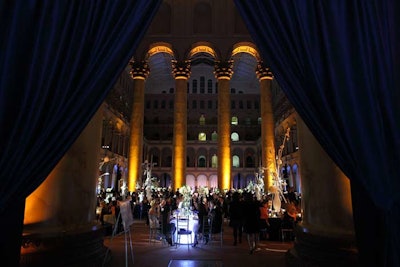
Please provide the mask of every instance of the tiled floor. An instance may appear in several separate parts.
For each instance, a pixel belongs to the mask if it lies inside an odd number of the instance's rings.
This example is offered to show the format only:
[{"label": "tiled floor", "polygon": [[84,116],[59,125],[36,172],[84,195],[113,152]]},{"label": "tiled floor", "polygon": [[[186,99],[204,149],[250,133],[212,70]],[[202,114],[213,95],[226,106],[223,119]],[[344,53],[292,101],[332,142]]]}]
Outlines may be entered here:
[{"label": "tiled floor", "polygon": [[[206,245],[199,245],[193,248],[185,245],[176,246],[171,247],[158,241],[149,244],[149,228],[145,225],[144,221],[136,220],[130,229],[131,239],[130,243],[129,233],[123,233],[113,237],[109,236],[105,239],[104,243],[109,249],[111,260],[107,266],[112,267],[126,267],[130,266],[147,267],[169,267],[167,266],[179,267],[183,266],[190,267],[212,267],[216,266],[233,267],[237,266],[252,267],[261,266],[276,267],[285,266],[285,252],[293,246],[293,242],[271,241],[260,241],[259,250],[255,252],[251,255],[244,235],[242,244],[233,247],[233,238],[231,228],[225,224],[224,229],[223,245],[221,248],[219,242],[213,242]],[[130,248],[130,244],[132,244],[132,249]]]}]

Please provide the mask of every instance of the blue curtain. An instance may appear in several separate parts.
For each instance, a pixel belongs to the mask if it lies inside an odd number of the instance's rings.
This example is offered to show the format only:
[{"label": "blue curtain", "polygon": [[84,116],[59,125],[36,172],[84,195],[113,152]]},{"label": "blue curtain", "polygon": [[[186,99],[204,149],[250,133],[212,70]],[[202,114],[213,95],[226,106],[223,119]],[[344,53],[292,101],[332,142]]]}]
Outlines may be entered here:
[{"label": "blue curtain", "polygon": [[350,1],[346,0],[328,1],[295,1],[235,0],[236,5],[264,59],[271,69],[278,83],[296,110],[324,149],[349,178],[351,183],[355,228],[361,266],[399,266],[400,229],[400,177],[399,173],[400,159],[400,135],[399,30],[400,25],[396,19],[400,14],[399,4],[394,1]]},{"label": "blue curtain", "polygon": [[[67,0],[16,0],[0,2],[0,132],[1,147],[0,166],[0,227],[6,233],[0,240],[0,252],[11,260],[19,256],[20,243],[19,237],[22,233],[23,215],[25,198],[40,185],[80,134],[99,107],[123,70],[124,70],[162,1],[136,0],[71,1]],[[1,262],[7,262],[3,257]]]}]

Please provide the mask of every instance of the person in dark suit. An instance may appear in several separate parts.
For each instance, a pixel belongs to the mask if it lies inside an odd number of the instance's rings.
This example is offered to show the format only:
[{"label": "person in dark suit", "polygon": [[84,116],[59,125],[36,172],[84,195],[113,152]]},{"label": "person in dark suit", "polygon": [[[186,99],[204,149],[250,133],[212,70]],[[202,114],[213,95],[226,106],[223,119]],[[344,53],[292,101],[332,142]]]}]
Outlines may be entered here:
[{"label": "person in dark suit", "polygon": [[255,251],[259,249],[257,247],[259,242],[260,224],[260,203],[255,199],[251,193],[244,193],[245,199],[243,206],[243,211],[244,219],[243,230],[246,234],[250,250],[251,255]]},{"label": "person in dark suit", "polygon": [[234,240],[233,245],[235,246],[237,245],[237,241],[242,242],[243,218],[243,202],[241,201],[241,197],[240,193],[236,191],[232,195],[232,200],[229,204],[228,210],[229,216],[229,226],[233,228],[233,236]]},{"label": "person in dark suit", "polygon": [[171,246],[173,245],[172,238],[176,228],[174,223],[170,221],[171,209],[171,205],[170,198],[166,197],[161,201],[160,206],[161,221],[162,229],[162,233],[163,233],[168,244]]}]

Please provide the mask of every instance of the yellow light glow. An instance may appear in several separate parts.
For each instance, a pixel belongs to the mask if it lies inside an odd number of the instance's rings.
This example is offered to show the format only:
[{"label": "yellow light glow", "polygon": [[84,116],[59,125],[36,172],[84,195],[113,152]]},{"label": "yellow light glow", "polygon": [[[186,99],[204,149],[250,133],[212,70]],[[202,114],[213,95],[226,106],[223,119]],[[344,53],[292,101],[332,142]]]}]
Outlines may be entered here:
[{"label": "yellow light glow", "polygon": [[211,55],[212,57],[217,58],[217,55],[215,51],[211,47],[203,45],[199,45],[199,46],[194,47],[190,52],[188,56],[188,58],[190,58],[194,56],[195,54],[200,53],[206,53]]},{"label": "yellow light glow", "polygon": [[150,57],[158,53],[167,53],[173,56],[174,54],[172,49],[166,46],[162,45],[158,45],[158,46],[153,47],[147,51],[149,52],[147,53],[148,57]]},{"label": "yellow light glow", "polygon": [[254,48],[250,46],[246,45],[241,45],[233,49],[232,53],[232,57],[233,56],[239,53],[247,53],[253,56],[258,60],[260,60],[260,57],[258,51]]},{"label": "yellow light glow", "polygon": [[139,76],[132,76],[132,79],[135,80],[145,80],[145,77]]}]

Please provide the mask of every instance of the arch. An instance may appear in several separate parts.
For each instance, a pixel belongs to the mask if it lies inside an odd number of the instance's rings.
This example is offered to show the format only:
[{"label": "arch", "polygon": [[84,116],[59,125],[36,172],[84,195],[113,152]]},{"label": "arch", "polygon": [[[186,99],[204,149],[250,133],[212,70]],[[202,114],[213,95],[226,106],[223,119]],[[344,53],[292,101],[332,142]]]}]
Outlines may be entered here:
[{"label": "arch", "polygon": [[231,119],[231,124],[234,125],[238,125],[239,121],[238,123],[238,117],[236,116],[232,116]]},{"label": "arch", "polygon": [[240,157],[237,155],[233,155],[232,160],[232,167],[237,168],[241,167],[240,166]]},{"label": "arch", "polygon": [[192,60],[197,54],[197,56],[200,55],[207,56],[213,58],[214,60],[218,60],[220,57],[216,50],[211,43],[207,42],[198,42],[193,44],[191,49],[190,50],[187,54],[186,58],[187,58]]},{"label": "arch", "polygon": [[214,175],[210,175],[209,180],[210,188],[218,188],[218,179],[217,175],[213,174]]},{"label": "arch", "polygon": [[258,61],[262,60],[261,59],[260,55],[257,49],[256,50],[256,45],[250,42],[239,42],[234,45],[231,53],[231,57],[232,57],[240,53],[246,53],[251,55]]},{"label": "arch", "polygon": [[176,53],[173,51],[172,46],[171,44],[164,42],[157,42],[150,45],[149,48],[146,53],[145,59],[147,60],[151,57],[159,53],[165,53],[170,55],[171,57],[176,58]]},{"label": "arch", "polygon": [[207,167],[207,163],[208,155],[206,148],[202,147],[198,149],[197,150],[197,167]]},{"label": "arch", "polygon": [[234,142],[240,141],[240,138],[238,133],[236,132],[232,132],[231,136],[231,140]]},{"label": "arch", "polygon": [[187,174],[186,177],[186,183],[184,183],[192,188],[190,189],[194,189],[195,187],[195,176],[191,174]]},{"label": "arch", "polygon": [[217,168],[218,166],[218,158],[216,154],[216,150],[215,152],[211,158],[211,167],[213,168]]},{"label": "arch", "polygon": [[206,175],[202,174],[200,174],[199,176],[198,174],[197,181],[197,188],[202,187],[200,186],[207,187],[208,187],[208,180]]},{"label": "arch", "polygon": [[213,141],[217,141],[218,139],[218,135],[216,131],[213,131],[212,135],[211,136],[211,140]]},{"label": "arch", "polygon": [[206,167],[206,157],[204,155],[200,155],[198,158],[198,167],[202,168]]},{"label": "arch", "polygon": [[204,114],[201,114],[200,118],[199,119],[199,125],[205,125],[205,118]]},{"label": "arch", "polygon": [[205,132],[199,132],[198,137],[198,141],[207,141],[207,136]]}]

